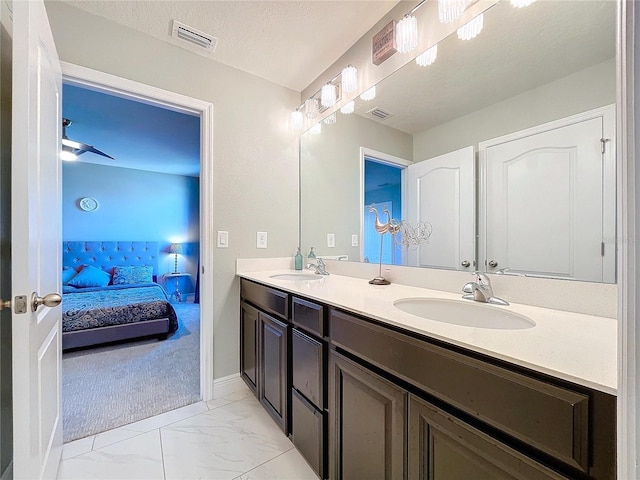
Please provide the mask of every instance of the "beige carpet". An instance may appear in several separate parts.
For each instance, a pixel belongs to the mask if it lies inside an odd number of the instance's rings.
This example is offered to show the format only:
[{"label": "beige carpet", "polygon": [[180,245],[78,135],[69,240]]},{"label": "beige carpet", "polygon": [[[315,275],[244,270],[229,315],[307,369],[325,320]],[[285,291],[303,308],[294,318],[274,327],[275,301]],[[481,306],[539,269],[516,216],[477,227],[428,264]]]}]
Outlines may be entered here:
[{"label": "beige carpet", "polygon": [[63,430],[64,443],[108,430],[199,401],[200,374],[200,335],[199,304],[175,304],[175,308],[179,318],[180,328],[164,341],[152,339],[71,352],[63,354],[62,369]]}]

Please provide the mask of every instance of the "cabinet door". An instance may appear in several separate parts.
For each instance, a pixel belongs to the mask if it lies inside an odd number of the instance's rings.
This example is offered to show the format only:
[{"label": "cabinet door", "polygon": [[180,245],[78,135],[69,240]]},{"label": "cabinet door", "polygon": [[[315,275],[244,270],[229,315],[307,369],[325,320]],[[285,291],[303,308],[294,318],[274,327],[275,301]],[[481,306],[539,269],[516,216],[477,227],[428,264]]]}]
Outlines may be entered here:
[{"label": "cabinet door", "polygon": [[383,378],[332,351],[330,355],[329,417],[330,431],[330,478],[337,480],[368,480],[385,479],[390,480],[403,479],[405,474],[404,464],[405,444],[406,392]]},{"label": "cabinet door", "polygon": [[257,338],[258,310],[241,301],[241,311],[240,334],[241,342],[240,367],[242,377],[255,394],[257,394],[257,367],[256,363],[257,359]]},{"label": "cabinet door", "polygon": [[421,479],[430,480],[511,480],[522,479],[533,480],[568,479],[474,428],[461,420],[412,395],[409,395],[408,446],[408,479],[413,480]]},{"label": "cabinet door", "polygon": [[281,427],[284,432],[288,433],[287,419],[288,415],[288,377],[287,372],[288,350],[288,325],[266,314],[259,312],[259,337],[260,341],[259,350],[259,399],[263,405]]}]

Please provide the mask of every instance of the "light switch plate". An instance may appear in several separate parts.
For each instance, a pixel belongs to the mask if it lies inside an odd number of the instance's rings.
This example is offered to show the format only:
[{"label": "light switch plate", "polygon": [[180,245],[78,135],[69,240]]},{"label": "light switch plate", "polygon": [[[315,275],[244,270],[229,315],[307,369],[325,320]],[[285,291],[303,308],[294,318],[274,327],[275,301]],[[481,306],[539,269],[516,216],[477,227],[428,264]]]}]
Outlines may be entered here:
[{"label": "light switch plate", "polygon": [[217,247],[220,248],[228,248],[228,232],[226,231],[218,231],[217,234]]},{"label": "light switch plate", "polygon": [[328,234],[327,235],[327,247],[331,248],[335,247],[335,234],[331,233],[330,233]]},{"label": "light switch plate", "polygon": [[257,237],[256,248],[266,249],[267,247],[267,232],[257,232]]},{"label": "light switch plate", "polygon": [[358,236],[357,234],[353,234],[352,236],[351,245],[353,247],[357,247],[358,245]]}]

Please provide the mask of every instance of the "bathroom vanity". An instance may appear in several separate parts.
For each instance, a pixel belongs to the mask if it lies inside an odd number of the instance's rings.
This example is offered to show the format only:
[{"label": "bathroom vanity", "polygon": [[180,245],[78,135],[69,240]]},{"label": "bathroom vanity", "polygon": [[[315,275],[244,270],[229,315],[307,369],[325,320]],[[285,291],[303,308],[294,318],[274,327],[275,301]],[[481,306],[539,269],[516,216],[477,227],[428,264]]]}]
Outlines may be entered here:
[{"label": "bathroom vanity", "polygon": [[434,298],[454,302],[461,296],[433,290],[399,285],[376,287],[361,279],[334,275],[310,280],[283,277],[283,272],[266,271],[241,273],[241,376],[321,479],[402,478],[458,479],[471,478],[565,479],[614,479],[616,475],[616,335],[615,320],[521,305],[502,307],[512,314],[525,316],[536,324],[530,328],[477,328],[434,321],[401,311],[393,303],[404,298]]}]

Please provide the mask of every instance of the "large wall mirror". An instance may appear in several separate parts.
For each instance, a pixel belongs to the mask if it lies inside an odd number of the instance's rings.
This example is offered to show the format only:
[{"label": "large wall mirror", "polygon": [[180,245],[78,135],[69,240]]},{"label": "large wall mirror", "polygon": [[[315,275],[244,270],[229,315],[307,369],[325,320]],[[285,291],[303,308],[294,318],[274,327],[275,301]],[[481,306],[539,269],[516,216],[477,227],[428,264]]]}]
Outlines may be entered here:
[{"label": "large wall mirror", "polygon": [[[307,251],[312,245],[320,256],[425,267],[615,283],[615,201],[616,1],[539,1],[523,9],[514,8],[508,1],[500,1],[484,13],[484,29],[475,39],[461,40],[455,33],[438,44],[436,61],[425,67],[412,61],[376,85],[376,98],[367,101],[357,98],[353,114],[340,113],[320,123],[320,133],[309,131],[301,135],[300,158],[301,247]],[[381,222],[392,216],[415,227],[425,221],[432,229],[428,241],[407,247],[388,234],[381,236],[375,232],[373,205]]]}]

